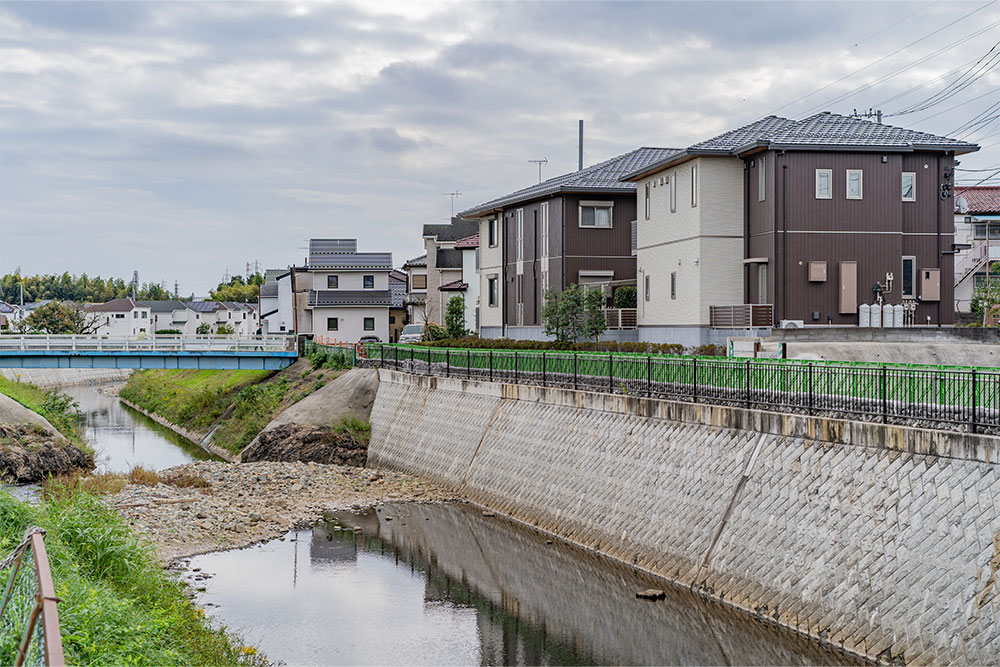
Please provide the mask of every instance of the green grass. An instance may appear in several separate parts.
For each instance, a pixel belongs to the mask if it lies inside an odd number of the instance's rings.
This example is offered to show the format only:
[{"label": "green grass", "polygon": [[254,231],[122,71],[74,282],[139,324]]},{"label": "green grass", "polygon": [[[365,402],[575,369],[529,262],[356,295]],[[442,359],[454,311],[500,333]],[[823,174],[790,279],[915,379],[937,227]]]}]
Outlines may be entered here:
[{"label": "green grass", "polygon": [[274,371],[240,370],[145,370],[134,373],[120,393],[122,397],[181,426],[196,431],[205,431],[226,411],[241,388],[261,381],[272,375]]},{"label": "green grass", "polygon": [[233,399],[234,410],[222,423],[213,435],[213,443],[235,453],[240,452],[270,421],[282,409],[288,391],[289,381],[286,375],[274,381],[245,387]]},{"label": "green grass", "polygon": [[13,380],[0,376],[0,392],[47,419],[72,444],[91,453],[93,452],[78,430],[82,417],[77,408],[77,403],[69,397],[54,390],[46,391],[30,383]]},{"label": "green grass", "polygon": [[340,434],[349,436],[357,442],[364,444],[369,444],[371,433],[371,423],[353,417],[345,416],[332,425],[333,432]]},{"label": "green grass", "polygon": [[[97,665],[214,665],[265,664],[263,658],[238,638],[208,624],[203,611],[185,598],[183,585],[166,576],[150,546],[135,536],[120,516],[92,495],[77,489],[73,489],[36,507],[18,502],[5,493],[0,493],[0,554],[6,554],[21,541],[26,527],[34,524],[48,531],[45,540],[57,596],[66,664]],[[0,661],[10,665],[15,638],[0,632]],[[0,585],[5,584],[10,570],[0,573]]]}]

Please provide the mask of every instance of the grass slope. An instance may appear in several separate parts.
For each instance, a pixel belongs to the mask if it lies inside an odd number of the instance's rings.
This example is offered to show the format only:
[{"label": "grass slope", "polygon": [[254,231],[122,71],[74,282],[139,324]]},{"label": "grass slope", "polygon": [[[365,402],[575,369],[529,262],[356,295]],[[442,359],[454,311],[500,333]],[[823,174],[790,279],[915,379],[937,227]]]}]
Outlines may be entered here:
[{"label": "grass slope", "polygon": [[[185,598],[183,585],[164,574],[151,548],[132,533],[122,518],[92,495],[72,487],[64,493],[33,507],[0,493],[0,554],[6,554],[20,542],[27,527],[34,524],[48,531],[45,540],[57,596],[62,599],[58,608],[67,664],[94,665],[206,665],[264,664],[264,660],[252,647],[244,647],[239,639],[209,625],[203,611]],[[12,664],[16,639],[0,627],[0,662]],[[0,573],[0,585],[5,584],[10,570]]]},{"label": "grass slope", "polygon": [[91,449],[78,430],[81,419],[76,402],[69,397],[54,390],[46,391],[30,383],[12,381],[0,375],[0,392],[44,417],[75,446],[92,453]]}]

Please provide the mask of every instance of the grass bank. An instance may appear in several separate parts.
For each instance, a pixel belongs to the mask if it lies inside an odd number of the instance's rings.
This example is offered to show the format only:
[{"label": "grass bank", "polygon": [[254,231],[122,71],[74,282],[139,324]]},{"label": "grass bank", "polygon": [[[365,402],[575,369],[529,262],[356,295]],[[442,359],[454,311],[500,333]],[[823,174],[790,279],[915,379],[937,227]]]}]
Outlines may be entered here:
[{"label": "grass bank", "polygon": [[179,425],[197,432],[206,433],[214,426],[218,426],[213,435],[211,443],[237,454],[282,410],[322,387],[341,372],[324,359],[304,360],[276,373],[268,371],[186,370],[149,370],[134,373],[119,394],[124,398]]},{"label": "grass bank", "polygon": [[83,417],[77,409],[78,404],[70,397],[55,390],[46,391],[30,383],[13,381],[0,375],[0,392],[47,419],[70,443],[89,453],[93,452],[78,430]]},{"label": "grass bank", "polygon": [[[92,494],[70,485],[36,507],[19,502],[0,492],[0,554],[6,554],[21,541],[27,526],[38,526],[48,531],[45,540],[57,596],[64,648],[67,664],[190,665],[194,664],[235,665],[265,664],[265,660],[238,638],[221,629],[210,627],[202,610],[185,598],[183,585],[169,578],[161,568],[150,545],[136,537],[122,518]],[[11,664],[15,639],[0,629],[0,661]],[[6,572],[0,574],[0,583],[6,583]]]}]

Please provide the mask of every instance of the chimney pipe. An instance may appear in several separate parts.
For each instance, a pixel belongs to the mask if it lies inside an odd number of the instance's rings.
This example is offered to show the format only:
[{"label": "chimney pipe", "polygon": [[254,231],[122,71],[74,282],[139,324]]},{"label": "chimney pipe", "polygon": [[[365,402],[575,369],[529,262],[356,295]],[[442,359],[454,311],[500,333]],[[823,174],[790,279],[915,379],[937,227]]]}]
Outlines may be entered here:
[{"label": "chimney pipe", "polygon": [[582,170],[584,165],[583,150],[584,126],[584,122],[581,118],[579,121],[579,141],[578,166],[578,170]]}]

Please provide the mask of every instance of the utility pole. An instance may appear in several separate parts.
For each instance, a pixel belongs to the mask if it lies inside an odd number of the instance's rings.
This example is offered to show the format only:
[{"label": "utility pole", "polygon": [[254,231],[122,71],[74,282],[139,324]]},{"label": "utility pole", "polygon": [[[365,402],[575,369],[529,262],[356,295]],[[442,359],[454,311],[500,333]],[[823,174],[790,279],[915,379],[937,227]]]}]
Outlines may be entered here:
[{"label": "utility pole", "polygon": [[454,192],[440,193],[444,196],[451,196],[451,217],[454,217],[454,206],[455,198],[462,195],[462,193],[458,191],[452,191]]},{"label": "utility pole", "polygon": [[547,157],[540,160],[534,159],[536,160],[528,160],[529,163],[536,163],[538,166],[538,182],[541,183],[542,181],[542,165],[548,163]]},{"label": "utility pole", "polygon": [[132,296],[133,300],[137,298],[138,276],[138,271],[134,270],[132,279],[131,283],[132,287]]},{"label": "utility pole", "polygon": [[174,300],[178,299],[179,291],[179,285],[178,281],[175,280],[174,291]]}]

